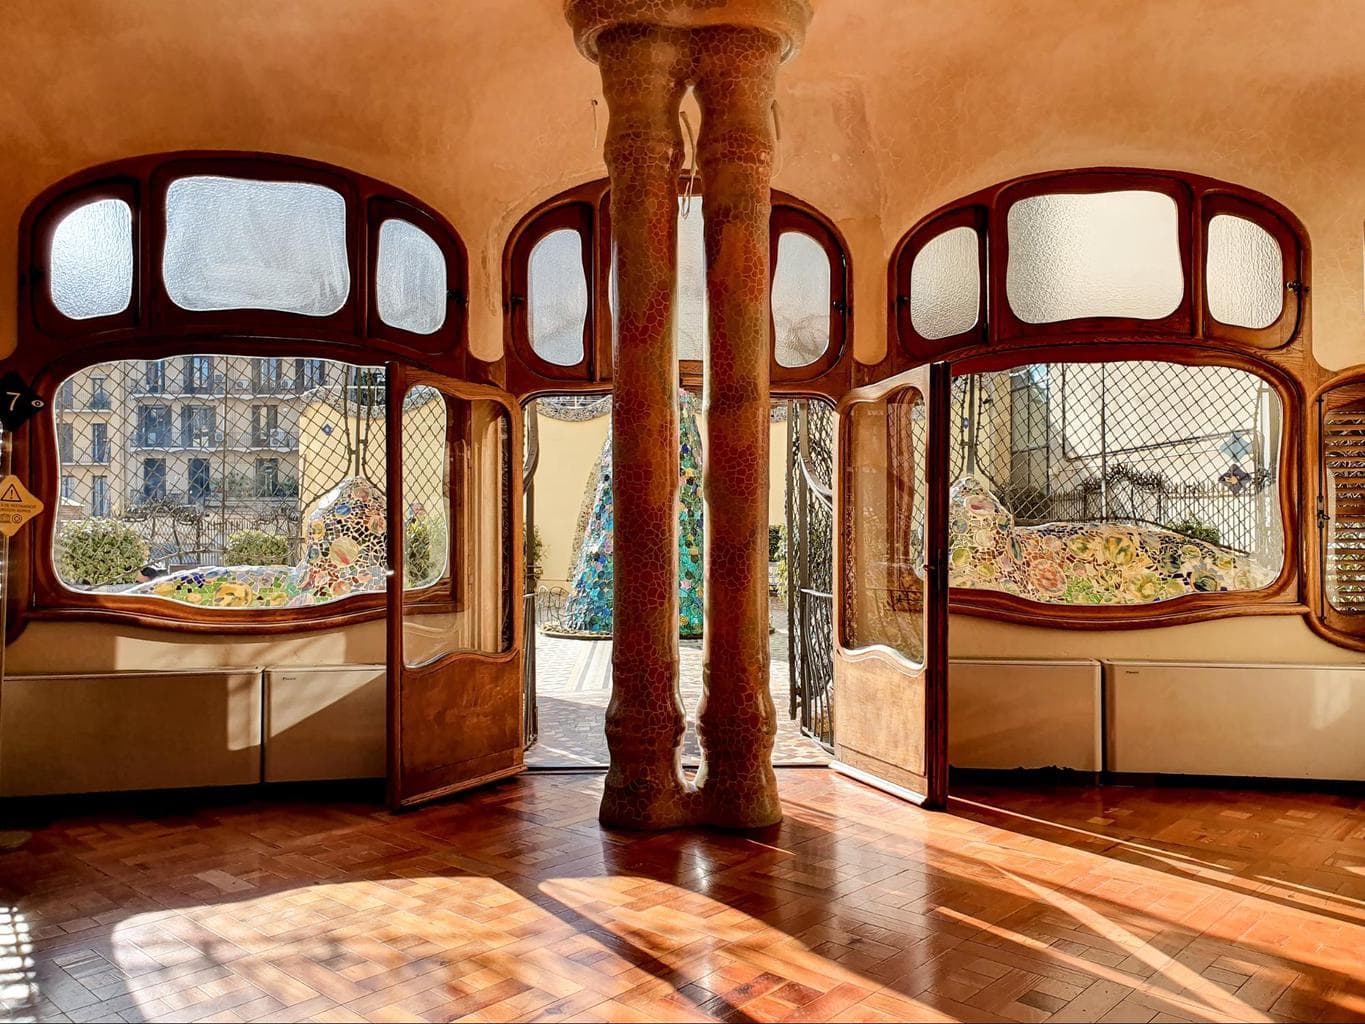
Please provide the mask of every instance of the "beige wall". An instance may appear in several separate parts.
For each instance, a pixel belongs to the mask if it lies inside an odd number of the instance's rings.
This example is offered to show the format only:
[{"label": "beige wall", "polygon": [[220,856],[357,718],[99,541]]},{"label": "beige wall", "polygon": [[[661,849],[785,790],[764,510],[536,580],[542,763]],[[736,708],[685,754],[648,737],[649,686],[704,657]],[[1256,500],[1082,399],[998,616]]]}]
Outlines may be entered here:
[{"label": "beige wall", "polygon": [[[573,570],[571,560],[579,527],[579,517],[590,481],[607,435],[609,415],[580,422],[556,420],[542,414],[539,418],[540,456],[535,479],[535,521],[543,543],[541,583],[546,586],[568,586]],[[785,470],[786,422],[773,422],[770,436],[769,524],[779,525],[785,522]],[[705,416],[698,416],[699,429],[705,430]]]},{"label": "beige wall", "polygon": [[[830,214],[849,242],[854,275],[855,353],[874,362],[886,348],[886,261],[898,237],[929,210],[992,182],[1035,171],[1093,165],[1161,166],[1217,176],[1266,192],[1292,209],[1307,226],[1313,260],[1312,322],[1317,359],[1333,368],[1365,361],[1361,220],[1365,219],[1365,20],[1354,3],[1308,0],[1293,5],[1291,31],[1280,0],[1172,0],[1159,4],[1098,4],[1083,0],[967,0],[949,5],[921,0],[818,0],[806,49],[783,74],[778,93],[782,136],[776,183]],[[557,0],[465,0],[458,7],[387,0],[304,0],[287,6],[250,0],[53,1],[5,8],[6,70],[0,85],[0,249],[0,354],[15,345],[17,225],[23,208],[43,187],[85,166],[132,154],[196,147],[274,151],[335,162],[406,188],[437,207],[458,229],[470,250],[471,348],[488,359],[501,350],[500,259],[509,229],[526,210],[564,187],[604,175],[600,149],[606,115],[596,70],[574,52]],[[106,625],[34,624],[10,652],[10,672],[169,665],[373,662],[379,626],[225,643]],[[1122,658],[1159,645],[1164,657],[1292,661],[1361,659],[1315,638],[1299,618],[1241,618],[1157,631],[1061,632],[956,618],[952,645],[958,654]]]}]

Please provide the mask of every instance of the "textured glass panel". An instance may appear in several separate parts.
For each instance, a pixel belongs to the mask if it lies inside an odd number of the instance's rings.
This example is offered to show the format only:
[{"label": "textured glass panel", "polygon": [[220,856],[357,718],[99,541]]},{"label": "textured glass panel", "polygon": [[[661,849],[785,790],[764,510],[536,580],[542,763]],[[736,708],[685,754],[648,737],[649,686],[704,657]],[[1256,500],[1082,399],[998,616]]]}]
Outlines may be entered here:
[{"label": "textured glass panel", "polygon": [[977,325],[980,301],[979,237],[972,227],[960,226],[945,231],[931,239],[916,255],[912,264],[910,284],[910,311],[913,329],[923,338],[933,340],[954,336],[969,330]]},{"label": "textured glass panel", "polygon": [[1008,593],[1042,603],[1078,606],[1150,604],[1196,594],[1259,590],[1273,581],[1284,563],[1285,547],[1278,472],[1283,438],[1283,409],[1274,388],[1253,373],[1225,366],[1195,366],[1155,361],[1035,364],[954,378],[952,421],[962,424],[950,446],[950,586]]},{"label": "textured glass panel", "polygon": [[115,314],[127,309],[131,298],[133,274],[132,227],[131,211],[127,203],[118,199],[101,199],[84,204],[70,211],[57,225],[53,234],[50,258],[50,292],[53,303],[60,312],[71,319],[85,319]]},{"label": "textured glass panel", "polygon": [[844,499],[849,522],[856,523],[844,551],[844,644],[853,649],[883,644],[919,664],[924,657],[925,555],[925,457],[927,436],[924,398],[917,389],[906,387],[876,401],[853,404],[840,430],[848,432],[850,458],[844,469]]},{"label": "textured glass panel", "polygon": [[583,266],[582,238],[578,231],[568,228],[553,230],[538,241],[530,253],[528,271],[528,331],[532,348],[538,356],[555,365],[571,367],[584,359],[584,331],[588,310],[588,288]]},{"label": "textured glass panel", "polygon": [[677,255],[677,296],[675,326],[677,342],[677,355],[680,360],[703,360],[707,336],[709,311],[706,290],[706,265],[703,232],[703,203],[701,197],[693,196],[688,216],[683,216],[684,200],[679,200]]},{"label": "textured glass panel", "polygon": [[1264,228],[1242,217],[1220,214],[1209,220],[1206,287],[1210,314],[1221,323],[1257,329],[1266,327],[1278,320],[1283,308],[1283,265],[1280,244]]},{"label": "textured glass panel", "polygon": [[775,329],[775,356],[778,364],[785,367],[808,366],[826,353],[830,343],[831,273],[828,255],[814,238],[799,232],[785,232],[779,237],[777,263],[772,283],[772,311]]},{"label": "textured glass panel", "polygon": [[388,219],[380,226],[376,278],[377,308],[381,321],[390,326],[424,335],[434,333],[445,323],[446,313],[447,281],[445,258],[436,242],[422,229],[402,219]]},{"label": "textured glass panel", "polygon": [[316,184],[199,176],[178,179],[168,187],[163,275],[169,296],[177,305],[190,310],[257,308],[320,316],[336,313],[344,304],[351,288],[347,256],[345,200],[337,191]]},{"label": "textured glass panel", "polygon": [[1176,203],[1167,195],[1150,191],[1120,191],[1095,194],[1049,194],[1022,199],[1012,205],[1007,218],[1009,251],[1006,286],[1009,303],[1020,320],[1031,324],[1097,316],[1161,319],[1175,311],[1184,295]]}]

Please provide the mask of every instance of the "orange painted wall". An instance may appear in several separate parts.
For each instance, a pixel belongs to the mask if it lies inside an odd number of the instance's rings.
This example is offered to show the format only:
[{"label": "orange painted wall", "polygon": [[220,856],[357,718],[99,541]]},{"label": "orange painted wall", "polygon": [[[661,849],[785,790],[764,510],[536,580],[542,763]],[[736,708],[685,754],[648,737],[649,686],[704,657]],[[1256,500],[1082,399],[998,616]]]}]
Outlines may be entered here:
[{"label": "orange painted wall", "polygon": [[[1365,6],[1336,0],[1162,0],[1158,3],[1096,3],[1091,0],[818,0],[806,47],[779,81],[780,165],[775,184],[828,212],[850,242],[855,282],[855,352],[873,362],[886,346],[886,260],[899,235],[930,209],[994,181],[1040,170],[1109,164],[1183,169],[1235,181],[1280,199],[1306,223],[1313,255],[1315,355],[1332,369],[1365,362],[1365,296],[1362,245],[1365,193]],[[136,153],[185,148],[230,148],[288,153],[342,164],[405,188],[439,208],[464,236],[471,256],[471,345],[485,359],[501,351],[500,259],[507,232],[524,211],[567,186],[605,175],[599,149],[605,122],[596,70],[576,53],[557,0],[466,0],[442,4],[391,0],[137,0],[49,0],[0,10],[5,57],[0,79],[0,355],[14,347],[17,226],[23,208],[45,185],[90,164]],[[1280,660],[1340,660],[1356,657],[1315,639],[1297,619],[1216,622],[1166,631],[1172,655]],[[1082,640],[1094,657],[1151,643],[1152,633],[1064,634],[957,619],[954,653],[978,653],[1005,643],[1068,654]],[[376,630],[239,645],[244,658],[374,661]],[[85,626],[86,652],[104,651],[115,661],[169,660],[190,643]],[[35,626],[10,653],[11,672],[90,660],[62,641],[71,627]]]}]

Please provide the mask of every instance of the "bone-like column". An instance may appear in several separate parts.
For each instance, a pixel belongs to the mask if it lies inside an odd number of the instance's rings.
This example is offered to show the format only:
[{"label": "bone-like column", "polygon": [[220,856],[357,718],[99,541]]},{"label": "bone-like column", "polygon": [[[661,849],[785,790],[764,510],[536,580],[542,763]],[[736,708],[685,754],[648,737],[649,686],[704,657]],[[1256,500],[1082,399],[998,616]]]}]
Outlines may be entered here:
[{"label": "bone-like column", "polygon": [[627,23],[607,30],[595,42],[610,120],[604,149],[611,182],[611,214],[616,282],[612,409],[614,511],[613,686],[605,720],[610,759],[600,817],[605,824],[642,829],[665,828],[690,822],[695,795],[684,780],[679,762],[685,717],[678,690],[679,660],[677,506],[679,481],[677,356],[674,334],[678,182],[683,158],[678,109],[692,66],[687,30]]},{"label": "bone-like column", "polygon": [[697,96],[703,117],[697,157],[703,183],[709,334],[704,367],[705,455],[705,616],[702,699],[698,719],[705,764],[697,780],[706,823],[731,827],[759,827],[779,821],[782,815],[771,758],[776,731],[776,710],[770,693],[767,578],[770,399],[770,194],[774,140],[772,105],[782,43],[776,35],[754,28],[724,26],[699,29],[694,33]]}]

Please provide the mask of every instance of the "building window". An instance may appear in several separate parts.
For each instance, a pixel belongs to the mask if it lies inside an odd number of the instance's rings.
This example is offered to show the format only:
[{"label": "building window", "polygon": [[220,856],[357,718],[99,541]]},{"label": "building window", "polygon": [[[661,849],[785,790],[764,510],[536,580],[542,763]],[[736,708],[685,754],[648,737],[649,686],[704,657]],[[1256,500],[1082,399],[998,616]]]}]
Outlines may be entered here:
[{"label": "building window", "polygon": [[253,374],[253,390],[259,394],[273,394],[281,390],[284,385],[283,370],[283,360],[275,357],[269,358],[258,358],[254,361]]},{"label": "building window", "polygon": [[181,408],[181,447],[205,449],[213,447],[217,444],[216,423],[216,410],[213,406],[201,405],[187,405]]},{"label": "building window", "polygon": [[147,458],[142,461],[142,484],[141,495],[144,500],[160,500],[167,498],[167,467],[165,458]]},{"label": "building window", "polygon": [[323,386],[327,383],[326,361],[318,359],[296,359],[295,364],[295,377],[297,390],[304,391]]},{"label": "building window", "polygon": [[285,440],[279,426],[279,407],[274,405],[257,405],[252,407],[252,445],[256,447],[281,447]]},{"label": "building window", "polygon": [[103,475],[96,475],[91,478],[90,505],[90,513],[92,517],[108,517],[111,513],[109,495],[108,478]]},{"label": "building window", "polygon": [[104,377],[92,377],[87,408],[101,411],[108,410],[111,406],[110,398],[108,392],[108,380]]},{"label": "building window", "polygon": [[279,460],[274,458],[257,458],[255,462],[255,489],[257,497],[277,497],[280,485],[280,471]]},{"label": "building window", "polygon": [[59,423],[57,430],[59,460],[62,465],[71,464],[74,460],[73,456],[74,450],[74,426],[70,423]]},{"label": "building window", "polygon": [[187,394],[204,394],[211,393],[214,389],[213,368],[213,356],[192,356],[185,359],[185,372],[184,389]]},{"label": "building window", "polygon": [[148,394],[164,394],[166,387],[166,360],[150,360],[145,362],[145,368],[143,377],[144,383],[144,391]]},{"label": "building window", "polygon": [[169,447],[171,442],[170,433],[171,412],[169,406],[157,405],[153,406],[139,406],[137,412],[137,425],[136,446],[140,448],[162,448]]},{"label": "building window", "polygon": [[210,460],[197,457],[189,459],[188,482],[188,498],[191,503],[204,501],[211,496],[213,492]]},{"label": "building window", "polygon": [[90,455],[91,462],[100,465],[109,464],[110,457],[108,423],[92,423]]},{"label": "building window", "polygon": [[[101,364],[76,373],[67,382],[79,400],[88,393],[93,376],[107,379],[112,403],[100,442],[109,472],[94,477],[70,473],[62,483],[65,505],[51,548],[59,580],[69,589],[119,594],[120,600],[166,601],[206,608],[275,608],[326,605],[352,595],[382,593],[387,559],[384,444],[386,381],[383,368],[307,359],[312,387],[296,392],[289,380],[276,402],[254,404],[234,387],[206,395],[170,394],[157,403],[131,398],[149,378],[147,361],[132,360]],[[448,473],[445,404],[433,393],[405,404],[405,486],[433,516],[439,515]],[[98,574],[61,557],[64,533],[84,515],[116,519],[126,531],[121,549],[129,565],[104,565]],[[229,380],[252,381],[257,362],[249,356],[190,356],[183,365],[209,367]],[[137,570],[149,561],[170,571],[146,583],[136,583]],[[71,445],[72,424],[59,422],[55,436],[64,454]],[[428,586],[445,571],[443,560],[432,578],[412,579],[412,589]],[[425,521],[419,535],[432,545],[435,527]]]},{"label": "building window", "polygon": [[1000,592],[1043,603],[1088,606],[1151,604],[1189,595],[1258,590],[1276,581],[1286,558],[1278,479],[1284,419],[1279,395],[1267,381],[1244,369],[1147,361],[1035,364],[955,379],[953,420],[960,425],[951,453],[950,584],[959,588]]}]

